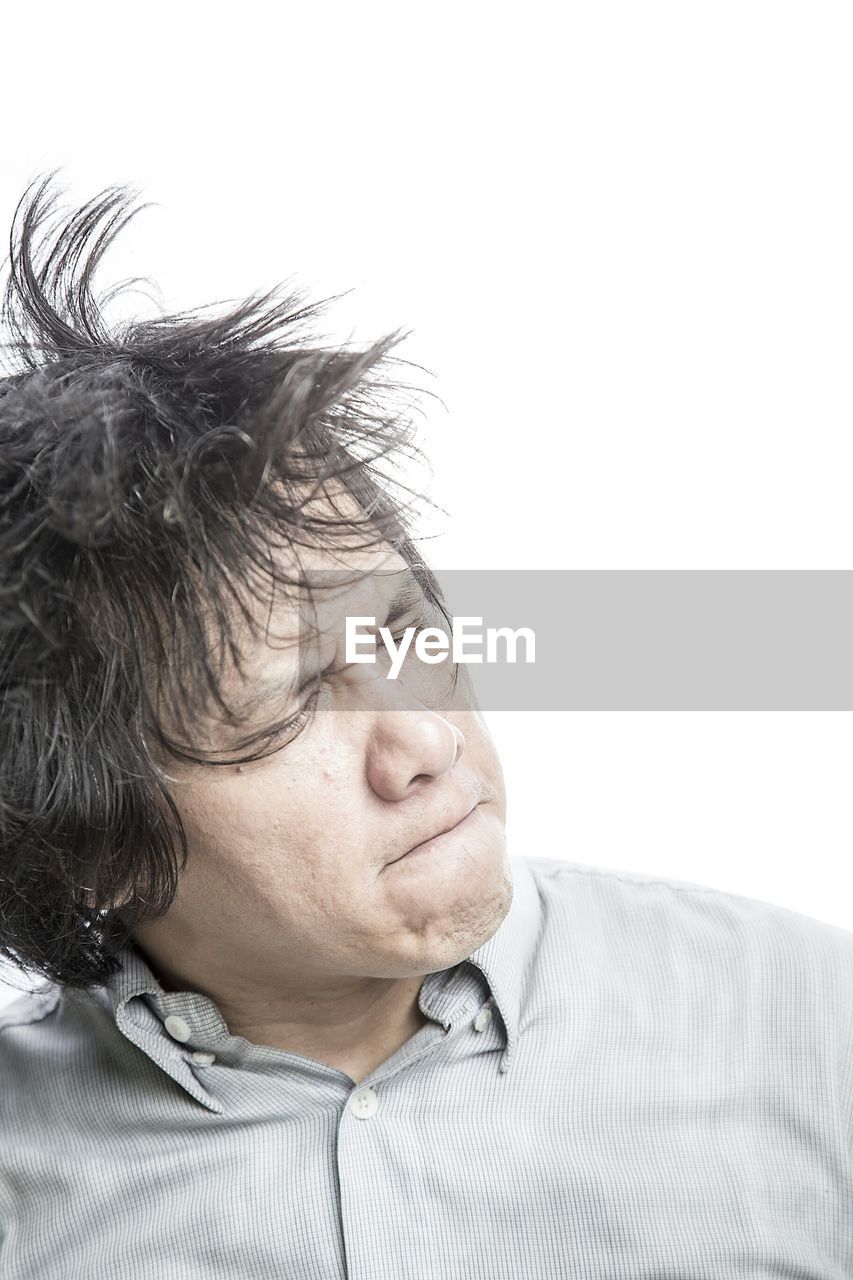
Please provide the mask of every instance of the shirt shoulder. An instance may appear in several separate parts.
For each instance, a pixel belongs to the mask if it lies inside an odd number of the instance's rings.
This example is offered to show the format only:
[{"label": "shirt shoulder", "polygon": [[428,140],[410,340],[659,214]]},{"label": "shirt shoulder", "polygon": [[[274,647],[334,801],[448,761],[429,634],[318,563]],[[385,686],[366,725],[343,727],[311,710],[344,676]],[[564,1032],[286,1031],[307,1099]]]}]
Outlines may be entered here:
[{"label": "shirt shoulder", "polygon": [[3,1032],[10,1028],[24,1026],[42,1021],[57,1009],[62,995],[61,989],[55,985],[44,991],[29,993],[20,993],[0,1008],[0,1043],[1,1045]]},{"label": "shirt shoulder", "polygon": [[686,975],[740,974],[752,980],[754,997],[787,996],[793,1002],[818,998],[823,1006],[834,1005],[836,1014],[849,1016],[853,1027],[853,932],[778,905],[704,885],[633,871],[540,857],[525,859],[546,910],[546,930],[555,933],[554,941],[574,955],[580,949],[614,965],[635,965],[647,973],[666,973],[671,967]]},{"label": "shirt shoulder", "polygon": [[585,882],[601,893],[638,899],[644,897],[670,901],[705,901],[713,908],[751,919],[767,918],[781,923],[784,919],[791,927],[817,932],[843,946],[853,946],[853,931],[823,921],[777,904],[698,883],[637,871],[547,857],[524,857],[523,861],[541,888],[552,880],[560,892],[574,883]]}]

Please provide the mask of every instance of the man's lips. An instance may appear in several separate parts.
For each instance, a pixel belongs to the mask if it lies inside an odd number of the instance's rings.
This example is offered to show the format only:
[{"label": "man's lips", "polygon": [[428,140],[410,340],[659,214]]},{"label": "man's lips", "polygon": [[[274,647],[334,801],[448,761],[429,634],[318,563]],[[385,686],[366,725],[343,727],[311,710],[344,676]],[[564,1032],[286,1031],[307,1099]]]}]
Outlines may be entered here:
[{"label": "man's lips", "polygon": [[441,836],[449,833],[461,825],[477,807],[480,802],[479,798],[471,804],[458,816],[452,818],[426,838],[403,853],[386,865],[390,865],[420,851],[424,851],[432,842]]}]

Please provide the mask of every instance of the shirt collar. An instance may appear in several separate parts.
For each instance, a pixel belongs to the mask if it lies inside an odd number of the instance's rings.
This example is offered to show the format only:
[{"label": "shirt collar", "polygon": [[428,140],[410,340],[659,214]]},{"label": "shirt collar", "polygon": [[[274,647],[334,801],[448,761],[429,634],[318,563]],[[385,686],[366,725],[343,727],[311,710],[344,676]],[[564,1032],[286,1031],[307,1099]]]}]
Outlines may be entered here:
[{"label": "shirt collar", "polygon": [[542,922],[542,906],[529,864],[523,858],[514,858],[510,860],[513,883],[513,898],[509,912],[495,934],[469,956],[469,962],[479,968],[485,977],[506,1029],[506,1045],[500,1065],[502,1073],[509,1069],[518,1043],[522,1001],[534,952],[538,941]]},{"label": "shirt collar", "polygon": [[[189,1047],[179,1046],[157,1024],[172,1014],[186,1016],[191,1001],[192,1024],[203,1029],[202,1039],[210,1043],[229,1035],[227,1025],[212,1000],[198,992],[166,992],[139,949],[130,941],[117,955],[120,968],[106,983],[115,1021],[121,1032],[202,1103],[217,1112],[222,1108],[200,1083],[189,1062]],[[484,976],[505,1028],[506,1040],[499,1070],[508,1071],[518,1043],[522,1000],[530,965],[542,925],[542,909],[534,878],[524,858],[510,859],[513,888],[511,908],[494,935],[467,958]]]},{"label": "shirt collar", "polygon": [[[190,1065],[189,1053],[165,1033],[162,1023],[172,1010],[176,1012],[184,1007],[188,993],[170,993],[165,990],[136,946],[131,941],[117,953],[120,969],[105,983],[115,1022],[121,1032],[197,1100],[214,1112],[222,1113],[222,1106],[203,1086]],[[227,1027],[212,1002],[197,992],[191,998],[213,1012],[227,1033]]]}]

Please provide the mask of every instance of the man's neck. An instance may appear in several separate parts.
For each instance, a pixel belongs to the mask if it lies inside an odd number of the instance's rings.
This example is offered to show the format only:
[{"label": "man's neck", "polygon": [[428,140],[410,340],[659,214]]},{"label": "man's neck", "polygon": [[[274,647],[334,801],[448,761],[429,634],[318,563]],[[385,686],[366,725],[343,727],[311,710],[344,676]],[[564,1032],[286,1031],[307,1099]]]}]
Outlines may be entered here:
[{"label": "man's neck", "polygon": [[431,1020],[421,1012],[416,1000],[407,1017],[398,1025],[389,1025],[375,1035],[368,1038],[353,1050],[331,1051],[320,1046],[315,1048],[309,1043],[301,1049],[294,1048],[294,1039],[288,1036],[288,1042],[276,1046],[323,1063],[347,1074],[356,1085],[365,1079],[379,1066],[387,1060]]},{"label": "man's neck", "polygon": [[367,979],[354,987],[352,996],[285,1001],[255,990],[238,998],[217,992],[209,984],[197,985],[172,973],[137,941],[136,945],[165,991],[199,990],[214,1000],[224,1019],[231,1035],[243,1037],[252,1044],[277,1048],[340,1070],[357,1084],[389,1058],[430,1021],[417,1003],[424,976],[401,979]]}]

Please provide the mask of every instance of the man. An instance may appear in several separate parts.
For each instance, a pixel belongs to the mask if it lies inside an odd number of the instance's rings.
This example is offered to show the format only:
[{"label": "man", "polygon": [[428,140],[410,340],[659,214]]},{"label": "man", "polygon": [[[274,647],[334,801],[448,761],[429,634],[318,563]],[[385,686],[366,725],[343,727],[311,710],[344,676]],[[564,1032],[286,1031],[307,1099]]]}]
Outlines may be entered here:
[{"label": "man", "polygon": [[345,620],[370,616],[391,634],[447,616],[440,592],[410,539],[410,511],[383,463],[412,444],[382,376],[396,335],[360,353],[315,348],[304,330],[315,309],[268,295],[219,315],[168,317],[110,330],[92,292],[93,271],[130,214],[125,194],[112,190],[55,225],[48,181],[28,193],[14,227],[5,315],[17,361],[0,394],[0,577],[2,680],[1,939],[6,957],[49,980],[0,1014],[0,1274],[10,1280],[267,1278],[534,1277],[853,1277],[853,935],[775,907],[705,888],[543,857],[563,850],[506,852],[501,767],[464,673],[407,657],[403,680],[345,658]]}]

